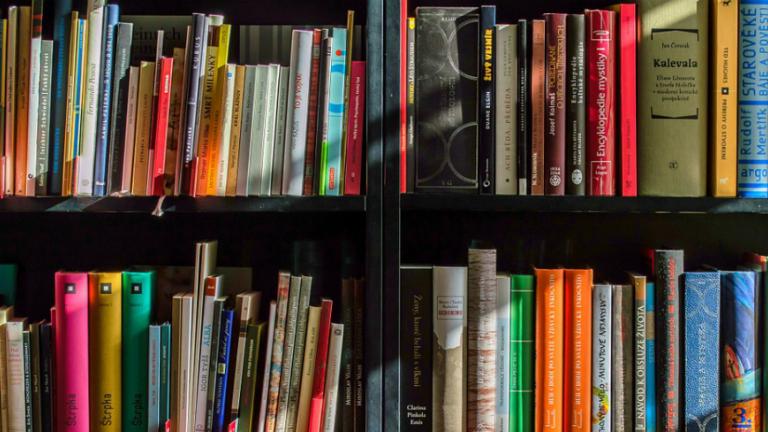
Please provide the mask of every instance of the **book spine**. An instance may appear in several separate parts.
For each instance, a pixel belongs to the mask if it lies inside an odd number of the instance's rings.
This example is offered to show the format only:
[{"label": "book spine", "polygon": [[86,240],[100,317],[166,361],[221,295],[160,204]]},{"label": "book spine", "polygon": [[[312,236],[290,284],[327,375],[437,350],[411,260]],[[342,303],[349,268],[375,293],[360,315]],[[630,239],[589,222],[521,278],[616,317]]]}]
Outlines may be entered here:
[{"label": "book spine", "polygon": [[24,352],[23,337],[24,329],[26,324],[25,320],[13,320],[4,324],[5,329],[6,347],[6,370],[8,406],[7,414],[8,414],[7,426],[9,432],[26,432],[26,402],[24,368]]},{"label": "book spine", "polygon": [[[277,312],[277,303],[271,300],[269,312],[269,327],[267,335],[265,356],[259,364],[258,370],[262,371],[260,379],[257,383],[256,389],[261,392],[260,398],[260,402],[258,406],[258,421],[255,427],[257,432],[265,432],[266,428],[267,407],[268,403],[270,382],[269,377],[270,375],[271,361],[274,345],[274,335]],[[244,409],[250,409],[243,402]]]},{"label": "book spine", "polygon": [[354,302],[353,297],[354,283],[354,279],[350,278],[343,278],[341,286],[341,323],[345,329],[341,354],[341,359],[340,384],[341,388],[339,397],[341,402],[339,417],[342,432],[354,432],[354,414],[353,351],[352,343],[353,331],[353,314]]},{"label": "book spine", "polygon": [[166,147],[168,139],[168,129],[170,102],[171,83],[173,64],[173,58],[163,57],[157,66],[159,83],[157,101],[157,105],[155,111],[156,119],[155,134],[153,138],[154,142],[154,160],[152,166],[152,180],[151,189],[148,194],[159,196],[165,194],[166,170]]},{"label": "book spine", "polygon": [[229,372],[231,344],[232,344],[232,328],[234,317],[234,311],[230,309],[223,311],[221,319],[218,356],[215,384],[215,393],[212,432],[223,432],[225,431],[227,383],[227,376]]},{"label": "book spine", "polygon": [[225,191],[225,196],[236,196],[237,182],[240,149],[240,145],[244,112],[243,107],[245,88],[244,86],[245,82],[246,66],[242,65],[236,66],[232,112],[232,128],[229,146],[229,158],[227,164],[227,173]]},{"label": "book spine", "polygon": [[227,184],[231,142],[233,127],[233,112],[235,92],[236,65],[232,64],[227,64],[222,68],[220,80],[224,81],[220,84],[223,88],[223,94],[221,102],[221,118],[218,123],[221,126],[218,134],[218,152],[216,164],[215,176],[209,181],[209,185],[213,182],[215,183],[212,193],[218,196],[225,196]]},{"label": "book spine", "polygon": [[495,186],[497,194],[516,195],[518,190],[517,157],[517,116],[518,112],[517,99],[518,95],[517,34],[517,27],[513,25],[496,25],[496,34],[495,91],[495,111],[496,115],[495,146]]},{"label": "book spine", "polygon": [[[213,149],[213,139],[212,132],[213,126],[212,117],[214,106],[217,72],[216,65],[218,49],[217,45],[207,45],[205,49],[204,64],[201,81],[201,89],[199,114],[199,123],[196,134],[197,149],[196,156],[198,161],[194,186],[191,195],[196,196],[203,196],[207,195],[207,188],[209,173],[209,168],[208,163],[211,158]],[[208,43],[212,42],[209,35]]]},{"label": "book spine", "polygon": [[31,402],[32,426],[32,431],[40,431],[42,428],[41,395],[41,384],[40,351],[40,332],[41,322],[30,324],[29,331],[30,368],[32,397]]},{"label": "book spine", "polygon": [[722,406],[723,431],[754,430],[762,430],[761,417],[761,395],[758,360],[758,348],[760,344],[759,325],[760,319],[758,306],[759,302],[759,288],[756,284],[755,272],[723,272],[722,277],[722,347],[724,360]]},{"label": "book spine", "polygon": [[565,343],[564,347],[565,359],[564,368],[570,372],[565,374],[564,424],[569,430],[586,432],[591,430],[591,362],[592,321],[592,306],[591,295],[593,274],[591,270],[565,270],[564,274],[565,300]]},{"label": "book spine", "polygon": [[[72,191],[74,160],[75,156],[73,150],[74,120],[75,90],[77,63],[78,42],[80,33],[80,22],[77,11],[71,13],[70,35],[68,55],[67,83],[66,100],[66,110],[62,157],[62,186],[61,195],[66,196],[71,195]],[[13,101],[9,96],[8,102],[9,104]],[[7,116],[11,112],[6,112]]]},{"label": "book spine", "polygon": [[[271,188],[270,191],[271,195],[276,196],[281,195],[283,184],[283,176],[285,151],[287,110],[288,106],[288,99],[287,95],[289,83],[289,73],[290,71],[288,67],[281,67],[278,90],[277,103],[277,112],[274,141],[274,148],[272,156]],[[303,186],[303,173],[301,182]]]},{"label": "book spine", "polygon": [[401,406],[400,429],[414,431],[432,431],[432,376],[429,372],[432,367],[432,322],[430,315],[432,311],[432,269],[428,267],[401,268],[400,275],[403,300],[401,304],[402,328],[400,341],[401,377],[402,396],[400,402]]},{"label": "book spine", "polygon": [[215,331],[215,323],[219,322],[220,316],[216,314],[217,309],[220,313],[221,303],[215,301],[220,292],[221,276],[208,275],[204,280],[204,288],[201,313],[196,320],[199,326],[199,340],[193,350],[199,357],[193,369],[193,376],[197,375],[196,393],[193,397],[193,406],[194,412],[192,419],[196,431],[208,430],[208,393],[211,386],[211,370],[216,350],[214,343],[214,335],[219,336]]},{"label": "book spine", "polygon": [[305,161],[308,125],[307,120],[309,105],[309,87],[306,82],[310,79],[312,65],[313,31],[294,30],[292,35],[290,72],[287,99],[292,102],[288,105],[286,122],[282,186],[282,194],[298,196],[303,195]]},{"label": "book spine", "polygon": [[193,13],[192,39],[191,48],[186,53],[187,58],[185,62],[187,66],[186,74],[188,78],[186,87],[184,91],[185,97],[183,110],[183,132],[180,136],[179,147],[182,151],[181,166],[182,177],[181,190],[182,194],[193,194],[193,180],[195,176],[197,145],[195,138],[196,134],[198,117],[198,101],[200,90],[200,80],[195,78],[202,75],[202,65],[205,49],[203,40],[206,28],[205,22],[206,18],[203,14]]},{"label": "book spine", "polygon": [[131,189],[134,157],[136,122],[137,115],[138,95],[140,72],[140,66],[130,66],[128,76],[128,88],[126,98],[125,133],[123,154],[122,171],[120,181],[119,192],[124,193],[130,193]]},{"label": "book spine", "polygon": [[6,164],[5,163],[4,147],[5,125],[4,119],[6,115],[5,78],[7,47],[8,18],[0,19],[0,198],[5,197],[5,183],[4,185]]},{"label": "book spine", "polygon": [[304,172],[303,187],[303,195],[312,195],[316,178],[315,166],[317,129],[318,119],[318,107],[320,83],[320,68],[321,50],[322,32],[319,28],[313,30],[309,88],[307,132],[306,137],[306,148]]},{"label": "book spine", "polygon": [[282,361],[285,350],[286,330],[286,318],[287,320],[290,292],[290,275],[286,273],[280,273],[278,283],[277,300],[277,315],[274,335],[269,378],[269,389],[267,406],[266,431],[276,431],[279,398],[280,388],[280,384],[284,365]]},{"label": "book spine", "polygon": [[532,275],[513,275],[511,279],[510,290],[510,373],[509,397],[510,401],[510,432],[521,432],[533,430],[534,422],[534,326],[534,304],[535,300],[534,287],[534,281]]},{"label": "book spine", "polygon": [[343,324],[332,323],[330,331],[326,378],[323,412],[323,419],[322,432],[335,432],[336,428],[337,412],[339,390],[339,379],[341,367],[341,362],[344,328]]},{"label": "book spine", "polygon": [[631,285],[612,285],[612,314],[611,318],[612,344],[611,361],[612,365],[612,393],[611,397],[612,403],[611,417],[612,429],[616,431],[634,431],[632,420],[633,392],[633,374],[632,338],[633,334],[632,317],[632,307],[633,297]]},{"label": "book spine", "polygon": [[510,319],[510,288],[511,284],[509,275],[497,275],[496,279],[497,287],[497,312],[496,363],[497,367],[496,372],[496,430],[509,431],[509,414],[510,410],[509,399],[509,387],[510,359],[509,355],[510,345],[510,337],[509,333]]},{"label": "book spine", "polygon": [[107,181],[106,194],[120,192],[123,166],[123,153],[126,147],[125,139],[130,61],[130,55],[133,27],[131,23],[118,23],[115,30],[113,78],[109,126],[109,142],[107,164]]},{"label": "book spine", "polygon": [[218,362],[218,358],[220,330],[220,326],[222,322],[222,313],[224,309],[224,301],[220,298],[215,298],[213,305],[213,321],[210,334],[210,360],[208,368],[207,366],[208,375],[207,379],[208,385],[206,408],[206,415],[205,426],[206,430],[211,430],[213,426],[213,415],[215,400],[215,386]]},{"label": "book spine", "polygon": [[365,430],[366,415],[364,401],[366,397],[365,387],[364,346],[364,312],[366,299],[365,290],[365,279],[356,279],[354,285],[353,298],[354,302],[353,323],[353,339],[352,337],[353,349],[354,381],[354,419],[355,423],[354,430],[359,431]]},{"label": "book spine", "polygon": [[406,76],[405,103],[406,111],[405,152],[401,155],[404,159],[404,163],[401,168],[405,171],[400,175],[405,179],[404,188],[404,192],[413,193],[415,184],[415,166],[416,114],[415,109],[416,79],[416,19],[413,17],[408,17],[406,35]]},{"label": "book spine", "polygon": [[565,176],[566,140],[565,130],[566,122],[566,97],[565,93],[566,81],[566,14],[544,14],[546,31],[545,42],[545,127],[544,154],[544,175],[545,195],[564,195],[565,190],[564,174]]},{"label": "book spine", "polygon": [[171,361],[172,357],[171,336],[171,323],[163,323],[161,327],[160,376],[160,421],[161,427],[165,430],[164,426],[171,417]]},{"label": "book spine", "polygon": [[296,346],[296,338],[298,319],[298,306],[301,288],[301,276],[291,276],[289,293],[288,306],[286,318],[284,347],[282,359],[282,368],[278,399],[278,406],[275,431],[280,432],[284,432],[286,428],[288,406],[288,402],[294,355]]},{"label": "book spine", "polygon": [[50,120],[51,98],[51,85],[53,53],[53,41],[49,40],[43,40],[41,47],[41,55],[39,105],[39,111],[38,115],[39,123],[37,139],[37,169],[36,167],[37,176],[35,184],[35,195],[40,196],[48,195],[51,176],[49,171],[50,141]]},{"label": "book spine", "polygon": [[[53,393],[54,389],[53,382],[54,377],[53,370],[53,338],[51,323],[45,323],[41,325],[40,334],[40,376],[41,398],[41,404],[40,408],[42,421],[40,430],[43,432],[53,432],[53,410],[54,398]],[[4,379],[2,373],[0,373],[0,379]]]},{"label": "book spine", "polygon": [[710,100],[717,109],[712,110],[710,119],[709,142],[711,171],[709,175],[711,194],[717,197],[735,197],[737,190],[737,143],[738,99],[737,82],[731,72],[734,63],[738,63],[739,41],[739,7],[737,3],[722,0],[712,2],[712,19],[711,30],[712,36],[710,48],[711,70]]},{"label": "book spine", "polygon": [[611,371],[612,367],[611,358],[611,311],[612,305],[610,285],[594,285],[592,292],[593,311],[592,320],[593,333],[592,344],[592,432],[611,432],[612,403],[611,398]]},{"label": "book spine", "polygon": [[312,278],[307,276],[301,276],[301,290],[299,299],[294,353],[288,400],[287,417],[285,430],[289,432],[295,432],[296,428],[298,409],[305,355],[308,326],[308,318]]},{"label": "book spine", "polygon": [[160,366],[160,327],[157,325],[149,325],[148,359],[147,363],[148,373],[148,391],[147,432],[155,432],[160,430],[159,402]]},{"label": "book spine", "polygon": [[586,26],[587,97],[586,102],[587,112],[586,133],[588,194],[595,196],[611,196],[615,194],[615,82],[614,73],[615,51],[614,45],[615,35],[614,27],[615,15],[613,11],[603,10],[587,10],[585,14]]},{"label": "book spine", "polygon": [[72,0],[54,1],[53,20],[53,30],[54,50],[52,91],[53,95],[51,109],[52,130],[50,147],[49,168],[49,194],[59,196],[62,192],[62,174],[64,139],[66,123],[67,76],[69,57],[68,52],[70,37],[70,17],[72,6]]},{"label": "book spine", "polygon": [[[705,430],[719,430],[720,422],[720,352],[720,303],[721,295],[719,272],[689,272],[684,274],[685,282],[683,301],[684,325],[683,348],[685,387],[684,412],[686,423],[685,431],[691,432]],[[727,425],[723,429],[730,429]]]},{"label": "book spine", "polygon": [[86,56],[87,50],[88,34],[90,30],[87,19],[79,19],[75,56],[76,60],[74,63],[74,93],[72,113],[72,124],[73,122],[71,152],[72,158],[71,169],[66,169],[72,173],[65,186],[68,188],[68,195],[78,195],[79,172],[81,164],[81,149],[83,137],[83,112],[87,62]]},{"label": "book spine", "polygon": [[317,306],[310,306],[308,314],[306,338],[302,371],[301,376],[301,387],[299,395],[299,402],[296,417],[296,431],[302,431],[307,430],[309,418],[309,410],[311,402],[316,353],[318,342],[321,308]]},{"label": "book spine", "polygon": [[618,82],[617,125],[618,140],[620,147],[619,179],[621,196],[637,196],[637,81],[637,27],[636,4],[621,4],[615,6],[618,24],[616,35],[618,39],[617,45],[618,67],[615,75]]},{"label": "book spine", "polygon": [[638,432],[647,430],[647,415],[646,411],[647,399],[647,334],[648,330],[647,321],[647,287],[645,276],[631,276],[634,292],[634,382],[634,430]]},{"label": "book spine", "polygon": [[679,279],[683,272],[683,252],[671,250],[657,250],[654,257],[655,275],[659,297],[658,300],[659,310],[656,316],[656,323],[658,346],[658,376],[659,388],[658,395],[659,429],[668,432],[680,430],[680,399],[681,395],[680,378],[681,363],[680,352],[680,294]]},{"label": "book spine", "polygon": [[362,190],[363,159],[365,116],[366,63],[362,61],[352,61],[351,67],[349,108],[347,128],[347,139],[345,155],[344,180],[344,195],[360,195]]},{"label": "book spine", "polygon": [[99,101],[102,66],[102,52],[105,12],[105,7],[101,5],[88,13],[88,38],[87,42],[83,102],[81,141],[79,147],[79,156],[77,162],[77,176],[74,193],[78,195],[89,196],[93,195],[94,183],[95,152]]},{"label": "book spine", "polygon": [[23,362],[23,382],[24,418],[25,428],[26,432],[34,432],[33,394],[32,385],[32,368],[31,345],[30,333],[29,330],[24,330],[22,334]]},{"label": "book spine", "polygon": [[43,0],[32,0],[31,5],[31,35],[29,47],[29,81],[27,137],[26,196],[35,196],[37,179],[37,157],[38,153],[37,142],[39,119],[40,77],[42,40],[43,6]]},{"label": "book spine", "polygon": [[5,105],[3,159],[3,195],[13,195],[15,191],[15,142],[17,65],[17,45],[19,27],[18,22],[19,10],[17,6],[8,6],[7,31],[5,56],[6,60],[4,65],[5,71]]},{"label": "book spine", "polygon": [[655,322],[655,284],[652,282],[647,282],[646,287],[646,297],[645,301],[646,309],[646,365],[645,382],[646,390],[645,407],[646,429],[649,432],[655,432],[657,428],[657,414],[656,381]]},{"label": "book spine", "polygon": [[112,92],[112,83],[115,48],[116,28],[119,18],[119,7],[115,4],[105,5],[105,16],[102,53],[100,83],[98,89],[97,115],[96,128],[94,175],[93,194],[97,196],[104,196],[107,192],[106,184],[108,174],[107,170],[109,151],[110,111]]},{"label": "book spine", "polygon": [[235,351],[233,360],[234,366],[231,382],[232,394],[230,402],[230,418],[238,418],[240,410],[241,390],[242,386],[246,351],[246,343],[248,324],[255,324],[251,314],[252,306],[249,297],[243,296],[238,296],[236,303],[236,312],[238,321],[237,325]]},{"label": "book spine", "polygon": [[329,73],[328,103],[326,107],[328,120],[328,135],[321,149],[321,164],[323,168],[321,172],[320,195],[327,195],[336,196],[341,194],[340,187],[343,180],[343,174],[341,170],[342,148],[342,134],[345,109],[344,102],[344,85],[346,73],[346,56],[352,53],[346,53],[346,29],[336,27],[333,32]]},{"label": "book spine", "polygon": [[585,18],[583,14],[569,14],[566,19],[566,104],[565,145],[566,149],[565,160],[565,193],[569,195],[577,195],[582,196],[586,194],[585,179],[585,139],[586,117],[585,94]]},{"label": "book spine", "polygon": [[244,92],[243,101],[241,136],[239,147],[239,151],[237,173],[236,196],[248,196],[248,190],[250,155],[252,151],[252,136],[255,120],[253,116],[255,110],[254,105],[255,100],[256,78],[256,67],[252,66],[245,66]]},{"label": "book spine", "polygon": [[[261,188],[262,157],[264,149],[264,134],[266,115],[266,102],[268,90],[268,85],[269,65],[257,65],[255,73],[254,106],[252,115],[253,119],[250,148],[247,185],[246,191],[246,195],[256,195],[260,194]],[[256,103],[261,100],[263,103]]]},{"label": "book spine", "polygon": [[495,194],[495,124],[494,81],[498,78],[494,77],[494,65],[496,56],[494,43],[496,19],[496,6],[483,5],[480,9],[480,26],[479,49],[481,59],[478,72],[479,82],[479,104],[478,119],[479,123],[478,158],[480,186],[480,193],[489,194]]},{"label": "book spine", "polygon": [[[122,327],[123,347],[122,352],[122,364],[127,365],[136,365],[147,364],[149,340],[149,327],[152,314],[152,300],[154,296],[154,272],[123,272]],[[126,367],[123,382],[123,398],[122,430],[126,432],[146,432],[148,428],[148,393],[147,383],[149,378],[147,368],[141,367]]]},{"label": "book spine", "polygon": [[531,112],[530,116],[531,144],[531,195],[544,195],[545,190],[544,185],[545,117],[545,33],[545,20],[531,20],[530,48],[531,52],[530,79],[530,106]]},{"label": "book spine", "polygon": [[563,390],[559,384],[563,379],[564,316],[563,312],[564,304],[563,270],[552,270],[536,269],[536,370],[536,382],[543,383],[542,387],[536,389],[536,415],[535,422],[537,430],[546,431],[560,431],[563,423]]},{"label": "book spine", "polygon": [[28,135],[30,76],[31,19],[31,6],[19,6],[18,11],[18,30],[16,98],[17,107],[16,112],[15,137],[15,194],[19,196],[27,196],[27,184],[28,168],[27,164],[28,154]]},{"label": "book spine", "polygon": [[332,37],[326,36],[327,31],[325,31],[321,46],[320,75],[320,82],[318,102],[318,115],[315,145],[314,150],[314,176],[313,193],[319,195],[321,188],[323,173],[323,152],[324,144],[327,140],[328,134],[328,112],[330,77],[330,69],[332,53]]},{"label": "book spine", "polygon": [[166,182],[165,187],[167,195],[178,195],[179,186],[177,181],[180,177],[178,171],[180,154],[178,146],[178,141],[180,133],[181,112],[183,85],[185,66],[185,49],[177,47],[173,49],[173,66],[171,76],[171,86],[168,129],[166,147]]},{"label": "book spine", "polygon": [[529,176],[531,131],[530,130],[530,105],[531,101],[530,84],[529,25],[528,20],[522,19],[517,22],[517,62],[518,70],[517,119],[517,157],[518,195],[527,195],[529,191]]},{"label": "book spine", "polygon": [[[246,328],[245,359],[243,376],[244,378],[241,397],[242,401],[242,407],[235,419],[237,419],[237,431],[243,432],[252,430],[253,415],[256,386],[257,365],[260,354],[256,347],[258,335],[259,327],[253,323],[249,323]],[[271,345],[268,345],[266,354],[270,354]],[[270,325],[274,322],[270,320]],[[263,333],[263,324],[261,327]],[[267,363],[269,359],[265,359]]]},{"label": "book spine", "polygon": [[468,296],[467,319],[468,326],[467,353],[468,374],[467,391],[467,430],[481,430],[496,424],[495,414],[496,410],[496,387],[495,376],[497,368],[495,354],[490,354],[496,351],[496,280],[496,251],[491,249],[469,249],[468,258]]},{"label": "book spine", "polygon": [[407,88],[402,84],[407,82],[408,40],[408,4],[405,2],[401,2],[399,8],[399,32],[398,36],[399,56],[399,81],[400,85],[398,87],[399,109],[398,113],[399,127],[399,188],[400,193],[407,193],[407,176],[408,178],[407,164]]},{"label": "book spine", "polygon": [[312,396],[309,407],[308,424],[308,432],[320,432],[322,425],[326,373],[327,371],[327,360],[329,349],[329,340],[331,329],[331,322],[332,302],[329,300],[323,300],[321,307],[321,313],[318,331],[318,339],[315,360],[315,365],[312,389]]},{"label": "book spine", "polygon": [[274,167],[273,160],[276,144],[279,97],[287,92],[287,78],[288,70],[277,64],[271,64],[268,66],[267,79],[267,86],[265,106],[264,110],[263,137],[263,145],[261,150],[260,183],[260,187],[256,194],[263,196],[267,196],[271,195],[272,183],[272,175]]},{"label": "book spine", "polygon": [[131,186],[130,191],[132,195],[139,196],[147,196],[147,180],[151,164],[149,157],[150,149],[152,114],[154,73],[157,66],[154,62],[143,61],[140,65],[139,80],[137,98],[135,130],[135,137]]}]

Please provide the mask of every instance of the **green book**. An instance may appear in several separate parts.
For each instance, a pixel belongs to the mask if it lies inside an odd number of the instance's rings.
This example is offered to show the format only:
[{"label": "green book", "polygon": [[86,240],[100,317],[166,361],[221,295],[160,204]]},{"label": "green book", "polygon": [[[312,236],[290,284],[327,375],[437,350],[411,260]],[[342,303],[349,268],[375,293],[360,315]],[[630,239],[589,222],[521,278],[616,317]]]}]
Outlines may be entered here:
[{"label": "green book", "polygon": [[248,324],[246,340],[246,350],[245,369],[243,375],[243,385],[241,391],[241,414],[238,420],[237,430],[247,432],[252,430],[253,418],[254,414],[258,412],[258,405],[255,401],[258,371],[257,367],[261,343],[266,324],[265,321],[257,324]]},{"label": "green book", "polygon": [[123,406],[122,428],[123,432],[146,432],[148,428],[148,361],[149,327],[152,314],[152,304],[155,274],[152,270],[138,272],[123,272],[122,331],[123,342],[122,357],[123,371],[122,388],[123,394],[122,398]]},{"label": "green book", "polygon": [[161,325],[161,339],[160,362],[160,414],[161,428],[164,428],[166,421],[170,419],[170,390],[171,348],[171,324],[167,322]]},{"label": "green book", "polygon": [[16,297],[17,275],[17,264],[0,264],[0,305],[10,306],[15,305]]},{"label": "green book", "polygon": [[534,409],[534,303],[533,275],[512,275],[510,286],[510,395],[509,399],[510,409],[509,418],[510,432],[526,432],[533,431]]}]

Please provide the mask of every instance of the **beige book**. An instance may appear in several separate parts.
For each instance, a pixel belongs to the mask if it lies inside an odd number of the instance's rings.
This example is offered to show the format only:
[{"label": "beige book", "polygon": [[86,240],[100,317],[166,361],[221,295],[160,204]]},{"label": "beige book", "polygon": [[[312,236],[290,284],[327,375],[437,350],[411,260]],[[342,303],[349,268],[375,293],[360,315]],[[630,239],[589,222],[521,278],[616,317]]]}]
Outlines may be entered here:
[{"label": "beige book", "polygon": [[23,345],[23,335],[26,325],[26,318],[12,318],[5,323],[6,342],[7,382],[8,392],[8,432],[26,432],[25,399],[24,372]]},{"label": "beige book", "polygon": [[315,363],[315,358],[317,347],[321,307],[317,306],[309,306],[303,366],[303,370],[301,376],[301,388],[298,407],[296,426],[296,431],[306,431],[308,427],[309,414],[309,410],[312,397],[312,392]]},{"label": "beige book", "polygon": [[208,163],[211,151],[213,134],[212,127],[212,117],[214,106],[215,92],[215,81],[216,71],[215,66],[217,54],[217,47],[213,46],[207,46],[206,51],[204,74],[200,111],[200,122],[198,126],[197,142],[198,172],[196,194],[200,196],[206,195],[207,191],[207,181],[209,170]]},{"label": "beige book", "polygon": [[232,115],[234,103],[235,81],[235,64],[229,64],[224,66],[224,72],[220,80],[223,91],[223,98],[221,101],[221,108],[216,115],[220,117],[214,119],[219,128],[216,134],[217,138],[212,160],[215,164],[209,175],[209,194],[213,194],[217,196],[224,196],[226,192],[227,176],[229,161],[230,142],[232,130]]},{"label": "beige book", "polygon": [[15,179],[15,194],[21,196],[26,196],[27,150],[29,104],[30,53],[31,35],[31,7],[21,5],[18,9],[17,57],[16,118],[16,130]]},{"label": "beige book", "polygon": [[131,187],[131,194],[135,196],[146,196],[149,176],[149,152],[150,130],[152,119],[153,89],[155,66],[155,62],[142,61],[139,68],[139,79],[137,99],[137,105],[135,129],[133,168]]},{"label": "beige book", "polygon": [[121,194],[129,194],[131,190],[133,171],[134,152],[136,132],[137,104],[138,99],[139,77],[139,66],[130,66],[128,74],[128,86],[126,112],[125,116],[126,120],[125,135],[123,157],[123,169],[121,181]]},{"label": "beige book", "polygon": [[181,106],[183,77],[185,69],[185,49],[176,47],[173,51],[173,62],[170,99],[168,126],[168,131],[166,145],[165,172],[168,173],[167,178],[172,180],[166,181],[165,186],[165,195],[173,195],[175,186],[174,182],[178,181],[175,176],[178,153],[178,138],[180,130],[181,120],[180,114],[181,110]]},{"label": "beige book", "polygon": [[8,432],[8,395],[7,374],[6,367],[7,363],[6,344],[6,330],[5,325],[13,316],[13,306],[0,307],[0,432]]},{"label": "beige book", "polygon": [[342,352],[344,328],[343,324],[332,323],[331,328],[328,352],[323,410],[323,419],[322,432],[334,432],[336,427],[337,412],[339,395],[339,379],[341,367],[341,356]]},{"label": "beige book", "polygon": [[178,389],[178,432],[186,432],[193,429],[190,417],[194,416],[194,410],[191,409],[193,402],[193,392],[192,367],[193,365],[192,356],[194,328],[193,322],[194,318],[194,299],[191,293],[185,293],[181,301],[181,323],[179,345],[179,357],[180,361],[179,366]]},{"label": "beige book", "polygon": [[242,122],[244,91],[244,84],[246,67],[242,65],[238,65],[236,69],[233,105],[232,114],[232,126],[229,147],[229,153],[225,192],[225,196],[235,196],[237,183],[240,141]]},{"label": "beige book", "polygon": [[3,54],[6,55],[5,72],[6,79],[5,84],[6,103],[5,118],[5,130],[4,137],[5,141],[4,180],[5,184],[4,191],[6,195],[12,195],[14,191],[15,147],[15,124],[16,98],[17,54],[18,8],[15,6],[9,6],[8,11],[7,50],[3,50]]}]

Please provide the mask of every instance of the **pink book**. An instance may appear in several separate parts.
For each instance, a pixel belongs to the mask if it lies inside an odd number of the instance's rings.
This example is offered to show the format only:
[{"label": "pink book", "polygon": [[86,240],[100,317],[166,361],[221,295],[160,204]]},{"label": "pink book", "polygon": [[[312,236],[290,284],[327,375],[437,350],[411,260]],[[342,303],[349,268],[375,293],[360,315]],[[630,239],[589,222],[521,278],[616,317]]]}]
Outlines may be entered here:
[{"label": "pink book", "polygon": [[320,432],[322,428],[323,413],[324,409],[325,383],[331,324],[332,308],[332,300],[327,299],[323,299],[321,303],[321,312],[315,361],[315,368],[313,380],[312,397],[310,404],[309,421],[308,432]]},{"label": "pink book", "polygon": [[636,4],[625,3],[614,6],[614,10],[617,12],[618,28],[617,62],[618,66],[617,83],[619,87],[618,97],[617,130],[620,149],[619,181],[620,181],[619,191],[622,196],[637,196],[637,161],[636,138],[637,133],[636,120],[636,55],[637,43]]},{"label": "pink book", "polygon": [[349,105],[349,113],[348,117],[345,168],[344,195],[361,195],[363,145],[365,110],[365,103],[366,65],[364,61],[352,61],[351,68]]},{"label": "pink book", "polygon": [[55,309],[56,389],[57,432],[89,432],[88,335],[88,273],[78,273],[56,272],[55,277]]}]

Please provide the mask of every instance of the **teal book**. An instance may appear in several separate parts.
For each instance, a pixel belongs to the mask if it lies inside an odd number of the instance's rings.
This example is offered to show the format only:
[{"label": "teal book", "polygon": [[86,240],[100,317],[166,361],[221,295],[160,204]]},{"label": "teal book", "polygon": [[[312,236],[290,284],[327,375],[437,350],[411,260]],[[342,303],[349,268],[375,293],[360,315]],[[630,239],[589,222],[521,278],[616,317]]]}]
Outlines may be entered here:
[{"label": "teal book", "polygon": [[160,426],[164,429],[166,423],[170,418],[170,394],[171,390],[170,386],[171,360],[171,324],[166,322],[162,324],[160,328],[161,332],[160,337],[160,383],[159,410]]},{"label": "teal book", "polygon": [[123,300],[122,323],[123,343],[122,362],[125,366],[123,370],[123,395],[122,399],[123,407],[122,428],[123,432],[148,432],[148,366],[149,329],[152,313],[152,304],[155,275],[154,271],[138,271],[136,272],[123,272]]},{"label": "teal book", "polygon": [[0,305],[10,306],[15,305],[17,284],[17,264],[0,264]]},{"label": "teal book", "polygon": [[346,70],[346,43],[347,37],[345,28],[333,28],[332,36],[331,58],[327,109],[328,125],[327,139],[322,143],[321,154],[321,172],[320,195],[330,195],[335,196],[340,195],[342,172],[341,174],[343,122],[345,106],[344,97]]}]

